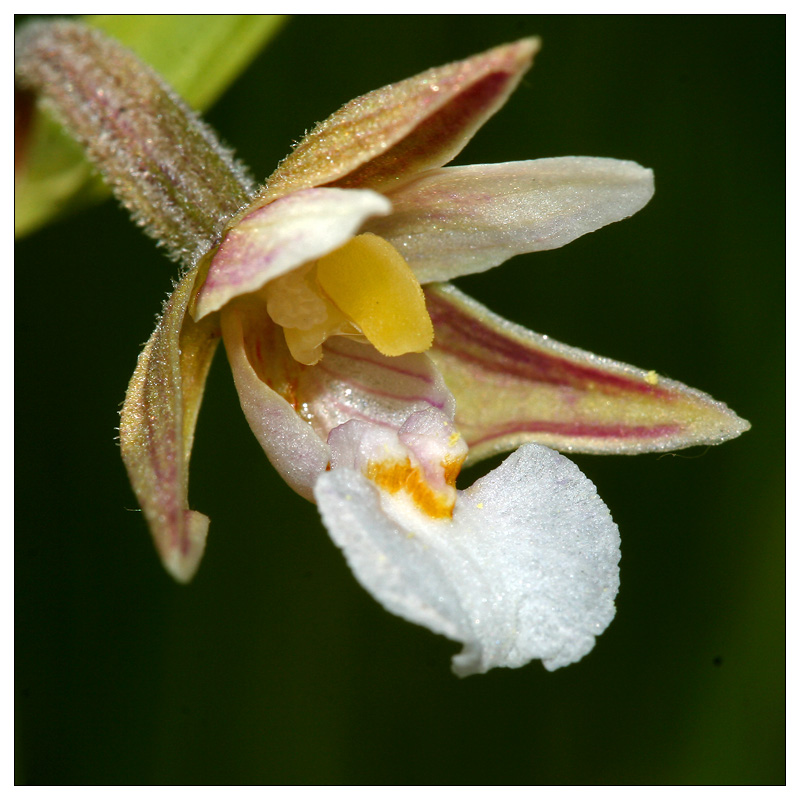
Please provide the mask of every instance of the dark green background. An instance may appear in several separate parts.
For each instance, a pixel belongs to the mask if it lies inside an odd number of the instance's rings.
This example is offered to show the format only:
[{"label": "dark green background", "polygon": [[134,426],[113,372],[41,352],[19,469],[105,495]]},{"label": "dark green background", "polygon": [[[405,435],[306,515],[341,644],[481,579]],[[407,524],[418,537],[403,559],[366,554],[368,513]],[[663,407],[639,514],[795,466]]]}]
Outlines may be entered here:
[{"label": "dark green background", "polygon": [[222,352],[213,368],[198,428],[190,492],[194,507],[212,517],[207,553],[194,583],[179,587],[162,571],[129,487],[114,439],[118,408],[137,357],[176,270],[111,202],[58,223],[18,244],[16,267],[16,657],[17,781],[23,783],[780,783],[784,782],[784,96],[785,22],[783,17],[338,17],[294,18],[208,116],[259,178],[267,175],[305,130],[357,94],[518,37],[541,34],[544,48],[513,98],[465,150],[458,164],[584,154],[632,159],[655,169],[657,195],[639,215],[556,251],[517,258],[500,269],[460,281],[462,288],[510,318],[557,339],[667,375],[709,392],[753,423],[753,429],[732,444],[663,456],[575,458],[611,509],[622,533],[622,582],[616,619],[583,662],[550,674],[540,664],[459,680],[448,669],[456,645],[388,614],[358,586],[309,505],[279,481],[245,425]]}]

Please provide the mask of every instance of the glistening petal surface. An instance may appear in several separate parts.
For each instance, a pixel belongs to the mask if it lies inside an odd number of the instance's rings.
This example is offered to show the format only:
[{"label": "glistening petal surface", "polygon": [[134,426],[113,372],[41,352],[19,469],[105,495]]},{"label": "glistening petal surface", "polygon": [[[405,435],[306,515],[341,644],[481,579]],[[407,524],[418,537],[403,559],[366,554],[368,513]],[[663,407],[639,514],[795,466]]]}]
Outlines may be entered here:
[{"label": "glistening petal surface", "polygon": [[532,440],[565,452],[632,454],[673,450],[696,445],[719,444],[748,430],[750,425],[722,403],[697,390],[647,371],[573,348],[509,322],[447,284],[436,284],[425,287],[429,310],[436,331],[431,356],[455,396],[457,405],[455,421],[470,446],[468,463]]},{"label": "glistening petal surface", "polygon": [[590,481],[567,459],[544,447],[526,444],[495,470],[458,496],[452,520],[434,520],[379,490],[360,473],[350,469],[334,470],[321,476],[314,491],[325,525],[361,584],[391,612],[464,644],[464,650],[453,659],[453,670],[461,676],[483,672],[495,666],[517,667],[538,658],[551,670],[577,661],[592,649],[596,636],[603,632],[614,616],[614,600],[618,587],[619,536],[617,528]]},{"label": "glistening petal surface", "polygon": [[165,568],[179,581],[186,582],[193,577],[203,553],[209,521],[207,517],[188,508],[188,470],[195,426],[209,367],[219,339],[219,331],[212,318],[196,324],[185,312],[193,291],[193,275],[189,274],[179,284],[165,306],[162,317],[139,358],[127,392],[121,415],[120,438],[122,458]]},{"label": "glistening petal surface", "polygon": [[502,106],[530,65],[539,47],[539,39],[526,39],[495,48],[465,60],[434,68],[406,80],[383,87],[351,101],[307,134],[270,177],[257,202],[266,203],[275,198],[297,190],[327,184],[378,189],[386,185],[399,184],[415,173],[445,164],[457,155],[480,126]]},{"label": "glistening petal surface", "polygon": [[455,408],[454,398],[428,354],[410,354],[394,357],[383,356],[368,344],[353,341],[343,337],[335,337],[326,343],[322,360],[314,367],[300,369],[296,386],[296,396],[299,409],[322,438],[326,438],[333,428],[350,420],[363,420],[398,430],[412,413],[431,407],[439,409],[452,419]]},{"label": "glistening petal surface", "polygon": [[634,162],[592,157],[564,157],[521,162],[444,168],[425,172],[399,189],[388,193],[393,209],[391,216],[368,222],[367,229],[393,243],[422,283],[442,281],[495,267],[517,254],[558,248],[587,233],[636,213],[652,198],[653,173]]},{"label": "glistening petal surface", "polygon": [[307,499],[312,499],[313,486],[318,475],[328,467],[331,454],[326,440],[334,428],[350,420],[360,420],[398,431],[412,413],[430,408],[440,409],[451,418],[455,407],[453,398],[431,360],[425,355],[413,354],[397,357],[382,356],[370,345],[339,337],[326,343],[322,360],[312,367],[301,364],[292,358],[286,346],[282,330],[271,321],[262,302],[252,297],[235,300],[221,312],[224,341],[242,407],[253,432],[273,465],[292,488]]}]

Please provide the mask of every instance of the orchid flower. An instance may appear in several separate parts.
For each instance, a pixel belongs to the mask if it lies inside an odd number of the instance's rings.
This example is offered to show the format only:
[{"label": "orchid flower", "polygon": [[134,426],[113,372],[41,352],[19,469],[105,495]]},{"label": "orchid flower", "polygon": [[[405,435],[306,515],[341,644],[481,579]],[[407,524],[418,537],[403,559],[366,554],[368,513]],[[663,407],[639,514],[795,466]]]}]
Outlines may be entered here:
[{"label": "orchid flower", "polygon": [[[124,462],[165,567],[181,582],[192,578],[204,550],[209,520],[188,506],[188,465],[205,379],[221,335],[244,413],[267,456],[292,489],[319,506],[323,522],[359,580],[388,610],[465,645],[452,666],[460,676],[539,659],[550,670],[579,660],[612,619],[618,586],[619,534],[591,482],[557,450],[598,453],[652,452],[726,441],[750,427],[720,402],[676,382],[554,342],[499,318],[446,282],[495,267],[517,254],[555,248],[640,210],[653,194],[653,173],[633,162],[570,156],[515,163],[445,167],[516,87],[540,46],[538,39],[525,39],[379,89],[349,103],[307,134],[257,193],[233,158],[158,77],[111,41],[74,23],[32,26],[18,45],[17,78],[39,91],[143,226],[187,266],[137,364],[122,410],[120,440]],[[499,467],[464,491],[455,487],[461,464],[517,448]]]}]

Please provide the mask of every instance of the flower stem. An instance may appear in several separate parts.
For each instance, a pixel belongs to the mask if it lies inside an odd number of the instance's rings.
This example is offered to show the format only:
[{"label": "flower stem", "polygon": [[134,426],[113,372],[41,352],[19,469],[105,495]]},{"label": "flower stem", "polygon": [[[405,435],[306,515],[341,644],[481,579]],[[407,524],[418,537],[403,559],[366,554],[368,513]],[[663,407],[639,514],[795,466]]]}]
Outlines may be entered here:
[{"label": "flower stem", "polygon": [[243,167],[234,160],[232,152],[221,144],[211,129],[171,90],[157,74],[116,41],[80,23],[67,21],[33,23],[21,29],[16,38],[15,75],[19,86],[37,92],[45,107],[86,150],[88,157],[139,225],[187,267],[217,242],[226,222],[246,203],[255,188]]}]

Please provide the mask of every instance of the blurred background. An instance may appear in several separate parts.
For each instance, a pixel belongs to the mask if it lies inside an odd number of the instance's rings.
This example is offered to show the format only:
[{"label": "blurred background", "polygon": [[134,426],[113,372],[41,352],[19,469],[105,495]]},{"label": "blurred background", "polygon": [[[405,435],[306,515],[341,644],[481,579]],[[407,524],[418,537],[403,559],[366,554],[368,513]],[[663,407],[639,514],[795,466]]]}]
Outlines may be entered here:
[{"label": "blurred background", "polygon": [[[191,504],[212,518],[206,557],[192,585],[177,586],[160,566],[120,460],[114,431],[127,382],[176,270],[111,200],[21,239],[16,248],[16,782],[44,784],[482,784],[781,783],[785,782],[784,511],[785,19],[781,16],[373,16],[303,16],[292,19],[206,116],[261,180],[305,132],[355,95],[522,36],[542,35],[543,49],[508,105],[481,130],[455,163],[497,162],[563,155],[593,155],[635,160],[655,170],[657,195],[641,213],[559,250],[518,257],[497,270],[458,281],[460,287],[502,315],[558,340],[666,375],[708,392],[751,421],[753,430],[722,447],[634,457],[575,457],[618,521],[622,537],[621,588],[616,619],[584,661],[553,673],[534,665],[458,680],[448,664],[458,645],[388,614],[359,587],[310,506],[277,478],[246,425],[222,351],[214,362],[197,432],[190,487]],[[497,463],[489,462],[463,476],[467,484]]]}]

